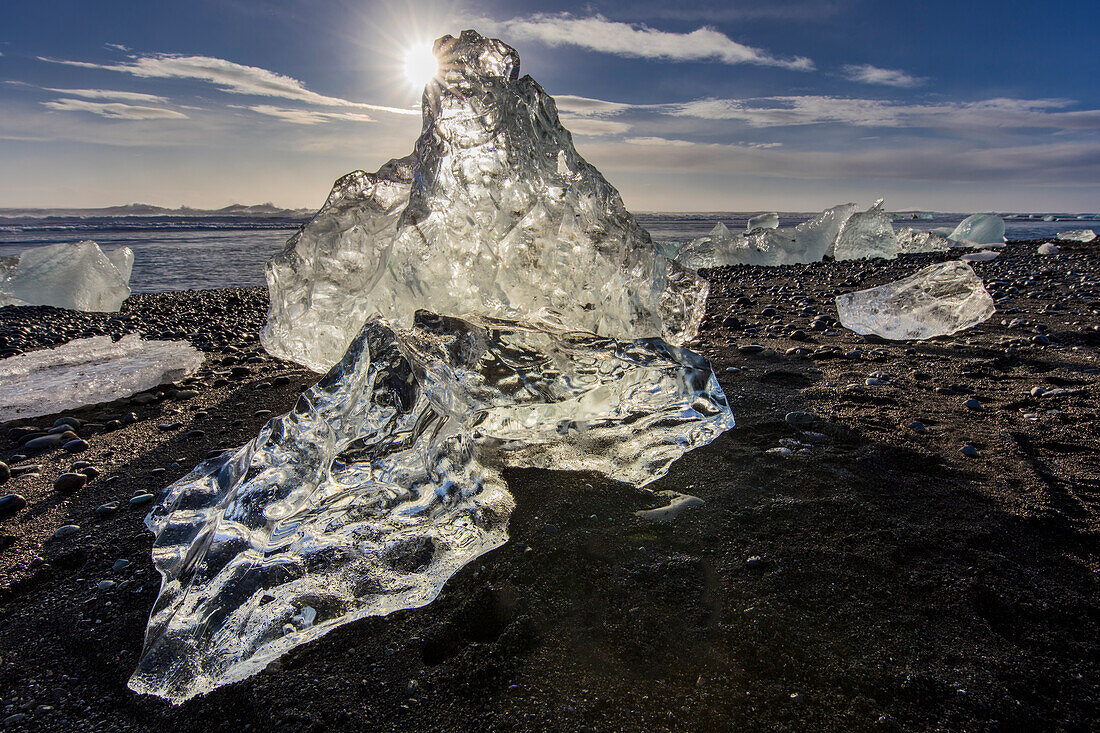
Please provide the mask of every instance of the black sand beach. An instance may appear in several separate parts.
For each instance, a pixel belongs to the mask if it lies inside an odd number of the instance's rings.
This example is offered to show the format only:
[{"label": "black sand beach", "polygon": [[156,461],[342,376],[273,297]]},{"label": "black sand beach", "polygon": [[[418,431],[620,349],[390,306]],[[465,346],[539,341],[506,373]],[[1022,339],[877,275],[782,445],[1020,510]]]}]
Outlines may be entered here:
[{"label": "black sand beach", "polygon": [[[263,673],[177,707],[127,690],[158,584],[143,519],[149,504],[130,505],[134,493],[157,493],[214,450],[242,445],[274,414],[287,411],[316,374],[264,355],[255,338],[267,310],[263,288],[133,296],[118,314],[75,313],[48,308],[0,308],[0,353],[5,356],[101,332],[187,339],[209,355],[196,377],[117,403],[72,411],[88,449],[72,454],[57,450],[16,460],[27,425],[49,429],[62,414],[5,424],[0,431],[0,457],[13,471],[0,493],[24,496],[26,507],[0,515],[0,729],[86,731],[306,731],[1095,730],[1100,714],[1100,264],[1100,245],[1063,244],[1062,255],[1043,257],[1029,242],[1009,244],[1000,259],[974,266],[999,301],[991,321],[952,337],[919,343],[877,342],[835,326],[834,294],[888,282],[949,254],[772,268],[726,268],[712,272],[707,322],[694,348],[712,360],[739,425],[711,445],[688,454],[650,489],[684,491],[706,501],[663,524],[633,514],[663,503],[656,497],[594,475],[523,469],[505,474],[517,502],[508,544],[462,569],[430,606],[350,624],[289,654]],[[86,461],[99,474],[73,492],[55,491],[54,482],[77,461]],[[791,412],[813,413],[800,428],[784,419]],[[62,540],[51,537],[63,524],[79,527]]]}]

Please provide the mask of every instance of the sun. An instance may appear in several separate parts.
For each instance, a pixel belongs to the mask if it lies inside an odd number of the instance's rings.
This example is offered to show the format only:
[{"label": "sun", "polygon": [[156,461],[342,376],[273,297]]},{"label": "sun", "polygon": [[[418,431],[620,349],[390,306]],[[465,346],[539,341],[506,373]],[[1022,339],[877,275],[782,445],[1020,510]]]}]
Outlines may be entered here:
[{"label": "sun", "polygon": [[406,78],[410,84],[417,88],[423,88],[438,72],[438,62],[432,51],[432,44],[417,44],[406,49],[404,61],[404,71]]}]

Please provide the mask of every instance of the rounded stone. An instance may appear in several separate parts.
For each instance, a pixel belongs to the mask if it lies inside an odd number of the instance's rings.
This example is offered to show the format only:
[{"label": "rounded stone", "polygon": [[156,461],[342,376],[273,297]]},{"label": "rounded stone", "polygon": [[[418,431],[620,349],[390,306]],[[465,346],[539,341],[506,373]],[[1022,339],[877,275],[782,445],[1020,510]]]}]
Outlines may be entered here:
[{"label": "rounded stone", "polygon": [[79,525],[70,524],[68,525],[64,525],[58,528],[53,534],[53,539],[65,539],[77,533],[80,529]]},{"label": "rounded stone", "polygon": [[9,494],[4,496],[0,497],[0,514],[5,514],[19,511],[26,506],[26,502],[25,498],[17,494]]},{"label": "rounded stone", "polygon": [[818,417],[812,412],[797,411],[793,411],[786,414],[785,419],[786,423],[794,427],[803,427],[811,425]]},{"label": "rounded stone", "polygon": [[55,490],[66,493],[80,489],[87,483],[88,477],[81,473],[63,473],[55,480],[54,485]]}]

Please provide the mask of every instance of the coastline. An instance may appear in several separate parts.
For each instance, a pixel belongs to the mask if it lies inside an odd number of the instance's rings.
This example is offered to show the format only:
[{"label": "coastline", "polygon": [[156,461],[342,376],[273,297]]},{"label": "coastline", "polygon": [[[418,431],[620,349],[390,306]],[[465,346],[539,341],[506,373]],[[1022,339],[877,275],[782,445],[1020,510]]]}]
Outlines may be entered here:
[{"label": "coastline", "polygon": [[[59,450],[10,465],[39,464],[41,472],[12,477],[0,490],[25,496],[27,508],[0,517],[0,559],[0,716],[12,729],[349,730],[535,730],[852,729],[897,730],[1017,728],[1086,730],[1100,715],[1100,462],[1095,455],[1100,423],[1095,401],[1100,390],[1100,271],[1095,246],[1061,242],[1061,256],[1036,256],[1037,241],[1008,244],[1001,257],[974,269],[1007,296],[989,322],[950,337],[915,343],[869,340],[835,326],[816,330],[806,308],[834,318],[833,294],[880,284],[952,255],[944,253],[776,268],[733,267],[712,271],[706,326],[691,347],[712,361],[739,425],[713,444],[687,455],[652,490],[679,489],[706,501],[665,524],[634,516],[663,502],[653,496],[590,474],[517,470],[504,474],[517,501],[508,544],[463,568],[430,606],[350,624],[288,654],[265,673],[176,707],[126,690],[159,581],[151,566],[143,506],[128,506],[134,491],[157,493],[214,450],[241,446],[274,414],[285,412],[317,374],[265,355],[254,337],[267,312],[264,287],[131,296],[120,314],[85,314],[40,307],[0,310],[1,355],[90,335],[139,331],[152,338],[186,338],[209,355],[202,372],[154,395],[64,413],[100,427],[79,430],[90,446],[78,455]],[[89,461],[100,474],[72,494],[57,493],[53,481],[76,460]],[[0,461],[20,451],[8,430],[24,424],[52,426],[58,415],[5,424],[0,431]],[[812,439],[784,421],[791,411],[813,412]],[[81,527],[66,539],[49,539],[65,523]],[[1034,387],[1067,389],[1057,397],[1032,396]],[[121,507],[101,517],[95,510],[113,500]],[[865,384],[875,371],[888,375],[884,385]],[[963,444],[977,448],[977,459],[960,454]]]}]

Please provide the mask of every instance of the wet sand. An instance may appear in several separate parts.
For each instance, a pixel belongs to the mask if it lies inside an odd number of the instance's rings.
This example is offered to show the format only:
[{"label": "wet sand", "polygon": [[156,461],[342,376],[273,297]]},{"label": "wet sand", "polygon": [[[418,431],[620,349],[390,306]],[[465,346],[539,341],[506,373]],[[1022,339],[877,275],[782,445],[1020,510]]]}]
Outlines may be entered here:
[{"label": "wet sand", "polygon": [[[1000,259],[974,266],[999,300],[993,319],[964,333],[920,343],[886,343],[856,335],[817,317],[835,317],[833,295],[897,279],[947,254],[778,268],[725,268],[707,273],[713,284],[705,327],[692,347],[712,360],[739,424],[711,445],[687,455],[649,489],[681,491],[705,500],[665,523],[634,515],[665,503],[661,498],[590,474],[515,469],[504,474],[517,501],[508,544],[463,568],[431,606],[349,624],[294,651],[257,676],[176,707],[127,690],[159,579],[151,567],[143,507],[127,503],[136,492],[156,492],[185,474],[211,450],[243,444],[274,414],[287,411],[316,374],[262,354],[254,336],[267,307],[262,288],[133,296],[118,316],[19,307],[0,310],[0,353],[9,354],[103,331],[186,338],[210,355],[195,378],[127,401],[71,411],[89,448],[75,455],[58,450],[17,462],[19,426],[50,427],[59,415],[0,425],[0,460],[41,470],[12,477],[0,492],[21,494],[28,506],[0,519],[0,727],[15,730],[565,731],[702,730],[1091,730],[1100,718],[1100,360],[1100,246],[1064,244],[1059,256],[1038,256],[1035,242],[1010,244]],[[100,474],[72,494],[55,491],[54,480],[76,460],[88,461]],[[792,411],[814,413],[814,422],[797,428],[784,419]],[[56,528],[79,525],[69,538],[51,539]],[[119,500],[115,513],[95,510]]]}]

